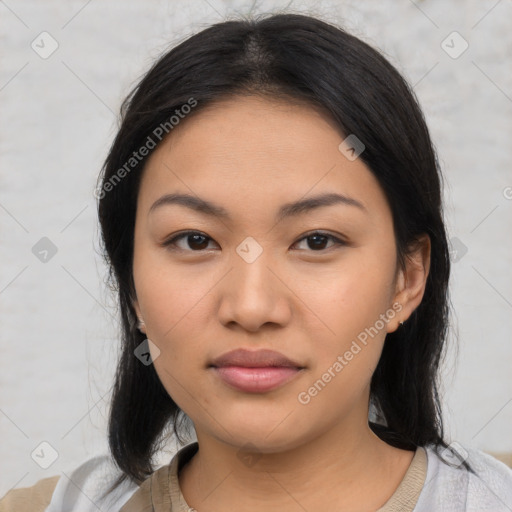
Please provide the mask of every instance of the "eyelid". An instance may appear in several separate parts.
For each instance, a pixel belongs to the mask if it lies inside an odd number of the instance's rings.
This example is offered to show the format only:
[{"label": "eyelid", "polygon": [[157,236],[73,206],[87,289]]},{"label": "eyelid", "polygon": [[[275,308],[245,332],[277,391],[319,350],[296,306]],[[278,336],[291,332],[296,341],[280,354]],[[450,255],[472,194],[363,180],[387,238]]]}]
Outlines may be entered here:
[{"label": "eyelid", "polygon": [[306,238],[315,235],[319,235],[327,237],[338,241],[338,242],[347,244],[348,243],[341,234],[335,234],[328,232],[330,231],[325,231],[321,229],[313,229],[303,234],[300,239],[296,241],[300,241]]},{"label": "eyelid", "polygon": [[332,234],[320,229],[312,230],[306,233],[299,238],[293,245],[295,245],[300,242],[314,235],[319,235],[328,239],[333,242],[334,245],[326,249],[322,249],[317,251],[312,250],[306,251],[312,253],[318,253],[320,254],[329,252],[330,250],[339,246],[344,246],[348,245],[348,242],[344,240],[341,236]]},{"label": "eyelid", "polygon": [[[348,242],[338,235],[334,235],[328,232],[317,229],[305,233],[297,240],[292,244],[294,245],[314,235],[319,235],[332,241],[335,244],[331,248],[318,250],[318,251],[311,250],[306,252],[317,253],[324,253],[336,246],[343,246],[348,245]],[[197,230],[187,230],[173,235],[169,238],[163,241],[161,245],[168,248],[174,245],[177,241],[190,235],[200,235],[211,241],[215,241],[205,233]],[[189,250],[183,250],[186,252],[197,253],[206,252],[206,249],[197,251]],[[180,251],[180,248],[176,249]]]},{"label": "eyelid", "polygon": [[[176,241],[177,241],[190,235],[200,235],[204,237],[210,241],[213,241],[213,239],[205,233],[197,230],[185,230],[187,231],[179,232],[169,237],[164,240],[161,245],[165,247],[169,247],[175,245]],[[197,251],[188,250],[184,252],[195,252],[199,253],[201,252],[205,252],[205,250]],[[180,247],[175,249],[180,250]]]}]

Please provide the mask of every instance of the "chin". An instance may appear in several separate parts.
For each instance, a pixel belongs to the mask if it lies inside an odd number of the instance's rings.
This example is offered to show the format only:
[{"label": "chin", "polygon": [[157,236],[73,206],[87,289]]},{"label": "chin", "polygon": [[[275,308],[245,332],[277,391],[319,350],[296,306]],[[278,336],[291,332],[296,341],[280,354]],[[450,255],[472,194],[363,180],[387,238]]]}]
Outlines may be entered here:
[{"label": "chin", "polygon": [[[284,422],[281,414],[280,420],[269,419],[266,421],[260,420],[249,423],[247,417],[237,421],[225,422],[219,417],[219,424],[212,425],[215,431],[214,435],[219,441],[242,450],[244,446],[253,448],[261,453],[278,453],[293,449],[300,445],[309,441],[314,436],[306,431],[302,431],[295,420],[288,423],[288,421],[292,416],[291,414]],[[231,436],[226,432],[237,432]],[[219,427],[219,425],[225,426],[225,430]]]}]

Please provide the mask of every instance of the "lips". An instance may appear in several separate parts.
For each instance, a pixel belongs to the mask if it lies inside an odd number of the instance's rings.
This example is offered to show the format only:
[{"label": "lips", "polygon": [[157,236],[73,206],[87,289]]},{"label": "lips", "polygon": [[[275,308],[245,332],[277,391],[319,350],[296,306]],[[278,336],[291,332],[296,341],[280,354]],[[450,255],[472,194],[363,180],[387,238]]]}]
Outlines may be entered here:
[{"label": "lips", "polygon": [[213,360],[211,366],[217,367],[236,366],[250,368],[277,367],[288,367],[301,369],[303,367],[300,364],[275,351],[265,349],[261,349],[256,351],[252,351],[244,349],[238,349],[228,352]]},{"label": "lips", "polygon": [[269,391],[284,385],[298,375],[304,367],[280,353],[270,350],[263,350],[253,351],[242,349],[238,349],[222,355],[214,360],[210,367],[221,380],[231,388],[248,393],[261,393]]}]

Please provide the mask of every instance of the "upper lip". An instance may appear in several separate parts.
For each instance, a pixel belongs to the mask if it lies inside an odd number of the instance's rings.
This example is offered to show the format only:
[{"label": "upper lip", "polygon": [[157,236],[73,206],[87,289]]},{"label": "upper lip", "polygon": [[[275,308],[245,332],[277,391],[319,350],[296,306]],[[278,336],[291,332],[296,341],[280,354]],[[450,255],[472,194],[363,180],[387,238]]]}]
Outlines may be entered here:
[{"label": "upper lip", "polygon": [[288,358],[282,354],[273,350],[263,349],[257,350],[237,349],[225,353],[213,360],[211,366],[217,367],[230,366],[237,366],[253,368],[260,367],[291,367],[302,368],[300,364]]}]

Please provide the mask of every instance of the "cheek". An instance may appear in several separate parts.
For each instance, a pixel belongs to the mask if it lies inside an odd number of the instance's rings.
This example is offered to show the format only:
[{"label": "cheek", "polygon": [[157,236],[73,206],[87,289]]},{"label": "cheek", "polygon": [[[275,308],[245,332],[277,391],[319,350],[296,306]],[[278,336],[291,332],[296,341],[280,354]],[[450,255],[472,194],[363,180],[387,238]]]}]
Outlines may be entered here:
[{"label": "cheek", "polygon": [[391,258],[373,256],[371,250],[360,250],[349,254],[336,265],[322,271],[314,272],[299,282],[297,293],[311,312],[315,313],[321,323],[326,334],[336,338],[346,340],[375,323],[388,308],[393,289],[394,265]]},{"label": "cheek", "polygon": [[183,363],[189,365],[195,361],[199,366],[200,358],[192,356],[206,349],[200,344],[205,342],[205,332],[202,328],[210,317],[208,313],[210,296],[208,292],[211,287],[205,280],[187,280],[186,284],[179,279],[173,279],[160,275],[151,287],[141,293],[145,306],[148,331],[148,335],[159,347],[164,357],[172,368],[180,368]]},{"label": "cheek", "polygon": [[184,264],[180,265],[172,262],[170,255],[163,248],[153,248],[146,245],[138,248],[134,254],[133,272],[137,295],[145,316],[146,324],[151,327],[151,334],[163,343],[167,343],[176,337],[177,332],[186,328],[187,323],[195,316],[200,315],[205,311],[203,302],[215,282],[215,275],[202,267]]},{"label": "cheek", "polygon": [[159,356],[154,361],[154,367],[164,388],[177,405],[191,417],[196,417],[207,405],[210,399],[207,394],[201,391],[201,381],[197,377],[203,373],[205,361],[199,355],[205,353],[206,348],[204,344],[207,340],[201,327],[207,321],[208,297],[207,293],[210,287],[204,280],[197,283],[188,280],[186,285],[178,279],[160,274],[159,278],[153,282],[153,286],[144,290],[142,294],[147,313],[148,336],[158,347],[160,351]]},{"label": "cheek", "polygon": [[[387,291],[378,288],[374,279],[368,274],[361,274],[354,272],[331,279],[325,279],[323,293],[308,294],[308,304],[313,311],[318,311],[322,326],[320,335],[318,329],[319,322],[314,316],[310,315],[309,337],[314,345],[314,350],[308,377],[299,391],[298,400],[300,404],[307,404],[309,413],[315,417],[323,417],[326,423],[365,402],[365,395],[381,354],[386,333],[385,324],[375,327],[380,315],[386,311]],[[326,415],[326,408],[330,411]]]},{"label": "cheek", "polygon": [[218,279],[211,272],[199,274],[192,269],[185,270],[175,265],[170,265],[164,251],[141,250],[134,254],[134,277],[138,300],[143,312],[147,328],[147,336],[158,348],[160,352],[154,361],[155,370],[167,391],[180,406],[184,389],[193,389],[195,385],[188,375],[203,367],[204,361],[197,355],[204,352],[204,331],[201,327],[209,317],[208,312],[210,295],[207,294]]},{"label": "cheek", "polygon": [[390,302],[394,273],[394,253],[385,253],[369,248],[350,252],[340,263],[328,271],[315,273],[314,286],[311,285],[312,277],[302,281],[300,290],[297,294],[303,299],[308,308],[305,313],[310,325],[305,327],[314,343],[314,357],[312,361],[311,376],[307,384],[315,386],[311,393],[321,390],[322,398],[314,401],[318,404],[330,401],[356,400],[366,388],[378,363],[386,334],[387,323],[382,319],[381,315],[390,320],[394,317],[394,311],[390,311]]}]

